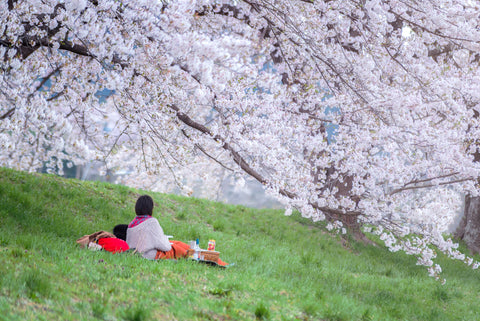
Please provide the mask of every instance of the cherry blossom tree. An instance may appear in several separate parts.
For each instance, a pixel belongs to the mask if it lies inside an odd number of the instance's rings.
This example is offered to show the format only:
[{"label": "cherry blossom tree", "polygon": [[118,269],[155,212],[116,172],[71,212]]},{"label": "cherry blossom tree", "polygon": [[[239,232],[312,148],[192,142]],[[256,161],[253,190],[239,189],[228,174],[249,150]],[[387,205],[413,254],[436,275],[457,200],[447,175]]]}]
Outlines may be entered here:
[{"label": "cherry blossom tree", "polygon": [[[364,226],[379,236],[392,251],[402,250],[418,257],[418,263],[428,266],[431,275],[438,276],[441,270],[434,262],[434,248],[477,267],[477,263],[458,251],[454,242],[440,234],[458,206],[454,195],[466,194],[470,204],[477,204],[479,167],[477,159],[479,127],[480,4],[471,0],[407,1],[346,1],[330,0],[174,1],[80,0],[74,1],[4,0],[0,2],[0,71],[0,165],[33,171],[45,166],[62,170],[65,159],[68,165],[93,159],[102,160],[109,169],[136,168],[128,183],[143,187],[170,176],[181,185],[194,174],[204,177],[206,184],[219,179],[213,174],[220,169],[246,174],[262,183],[266,190],[284,203],[287,215],[295,208],[311,220],[326,220],[328,229],[349,230],[360,238]],[[446,206],[445,211],[425,211],[432,204],[431,193]],[[113,91],[105,103],[97,94],[105,90]]]}]

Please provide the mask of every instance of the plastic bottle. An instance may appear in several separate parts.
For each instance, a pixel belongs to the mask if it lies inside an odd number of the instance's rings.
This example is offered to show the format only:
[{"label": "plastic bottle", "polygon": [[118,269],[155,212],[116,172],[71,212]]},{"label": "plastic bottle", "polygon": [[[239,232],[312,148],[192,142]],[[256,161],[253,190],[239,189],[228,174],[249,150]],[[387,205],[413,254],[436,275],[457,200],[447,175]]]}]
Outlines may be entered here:
[{"label": "plastic bottle", "polygon": [[193,259],[198,260],[199,258],[199,251],[200,249],[199,244],[199,240],[197,237],[196,242],[194,249]]}]

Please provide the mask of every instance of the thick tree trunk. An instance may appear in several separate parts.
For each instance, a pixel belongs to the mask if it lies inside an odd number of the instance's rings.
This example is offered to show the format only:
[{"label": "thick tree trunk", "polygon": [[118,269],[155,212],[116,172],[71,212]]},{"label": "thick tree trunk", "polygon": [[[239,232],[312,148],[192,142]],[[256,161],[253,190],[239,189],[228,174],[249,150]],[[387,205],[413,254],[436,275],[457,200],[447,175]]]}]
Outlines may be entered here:
[{"label": "thick tree trunk", "polygon": [[480,196],[475,197],[465,196],[465,205],[464,214],[458,227],[454,235],[465,242],[469,249],[473,254],[480,253]]},{"label": "thick tree trunk", "polygon": [[362,226],[358,220],[358,215],[354,215],[348,214],[341,215],[337,213],[328,212],[324,212],[329,222],[340,221],[347,230],[349,235],[355,240],[359,242],[362,242],[366,244],[376,245],[376,243],[372,241],[364,234],[362,230]]}]

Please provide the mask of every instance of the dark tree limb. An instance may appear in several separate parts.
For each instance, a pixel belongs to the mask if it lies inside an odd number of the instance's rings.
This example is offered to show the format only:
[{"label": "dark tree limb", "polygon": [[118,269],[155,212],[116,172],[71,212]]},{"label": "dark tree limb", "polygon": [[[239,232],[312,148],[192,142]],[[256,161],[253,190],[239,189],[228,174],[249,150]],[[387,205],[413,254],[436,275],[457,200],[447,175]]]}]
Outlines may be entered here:
[{"label": "dark tree limb", "polygon": [[4,114],[0,116],[0,120],[3,120],[10,117],[14,114],[15,110],[15,107],[13,107],[10,109]]}]

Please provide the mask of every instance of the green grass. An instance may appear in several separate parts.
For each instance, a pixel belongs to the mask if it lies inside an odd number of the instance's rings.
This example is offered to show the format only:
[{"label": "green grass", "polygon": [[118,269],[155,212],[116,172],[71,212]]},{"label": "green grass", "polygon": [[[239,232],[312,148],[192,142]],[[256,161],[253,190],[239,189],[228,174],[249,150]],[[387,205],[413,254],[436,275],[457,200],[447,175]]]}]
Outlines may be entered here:
[{"label": "green grass", "polygon": [[279,210],[259,210],[179,196],[151,193],[156,205],[154,212],[165,232],[184,242],[198,238],[205,248],[209,239],[215,239],[223,261],[236,263],[232,268],[222,269],[185,260],[171,261],[149,261],[131,253],[115,254],[80,249],[75,242],[81,236],[101,230],[111,231],[114,225],[129,222],[133,217],[135,200],[144,192],[125,187],[95,182],[83,182],[46,175],[30,174],[0,168],[0,320],[436,320],[480,320],[480,289],[479,272],[466,267],[462,263],[440,258],[447,284],[443,285],[428,276],[425,268],[415,265],[416,259],[400,253],[391,253],[382,246],[372,246],[341,239],[322,230],[319,225],[295,215],[286,218]]}]

